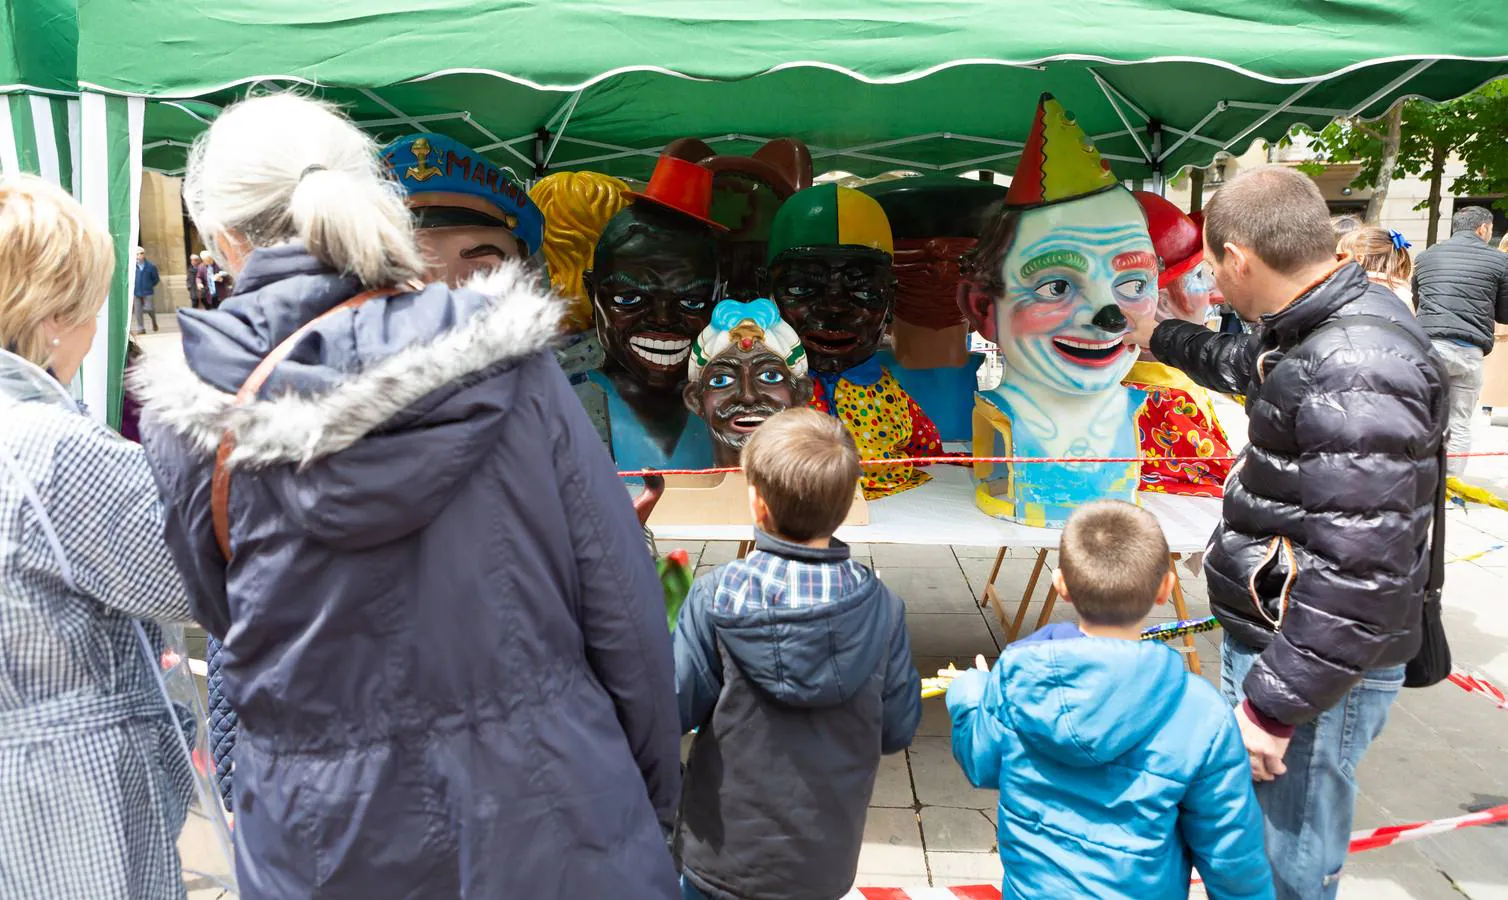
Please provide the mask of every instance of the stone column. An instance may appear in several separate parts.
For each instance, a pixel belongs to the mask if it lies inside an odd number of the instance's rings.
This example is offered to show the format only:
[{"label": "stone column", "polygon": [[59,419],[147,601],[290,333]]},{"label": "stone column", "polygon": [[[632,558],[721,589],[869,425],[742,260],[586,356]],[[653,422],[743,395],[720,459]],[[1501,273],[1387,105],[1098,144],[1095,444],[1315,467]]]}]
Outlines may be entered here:
[{"label": "stone column", "polygon": [[183,209],[180,180],[149,171],[144,171],[141,183],[139,244],[145,249],[148,258],[157,265],[162,280],[154,299],[159,318],[165,313],[170,314],[178,308],[190,306],[187,284],[187,256],[184,249]]}]

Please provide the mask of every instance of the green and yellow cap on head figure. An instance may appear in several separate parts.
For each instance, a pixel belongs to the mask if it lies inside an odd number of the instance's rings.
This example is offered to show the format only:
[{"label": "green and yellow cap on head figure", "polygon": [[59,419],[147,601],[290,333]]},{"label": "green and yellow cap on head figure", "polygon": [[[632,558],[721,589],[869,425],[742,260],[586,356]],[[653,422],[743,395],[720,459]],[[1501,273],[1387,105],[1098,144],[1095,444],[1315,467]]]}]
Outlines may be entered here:
[{"label": "green and yellow cap on head figure", "polygon": [[1040,96],[1036,114],[1005,200],[1005,208],[1028,209],[1069,201],[1115,187],[1119,184],[1109,166],[1075,120],[1051,94],[1045,93]]},{"label": "green and yellow cap on head figure", "polygon": [[782,254],[793,250],[837,248],[872,249],[889,256],[894,254],[891,230],[887,217],[878,202],[864,193],[832,184],[809,187],[795,193],[782,204],[771,226],[767,260],[772,263]]}]

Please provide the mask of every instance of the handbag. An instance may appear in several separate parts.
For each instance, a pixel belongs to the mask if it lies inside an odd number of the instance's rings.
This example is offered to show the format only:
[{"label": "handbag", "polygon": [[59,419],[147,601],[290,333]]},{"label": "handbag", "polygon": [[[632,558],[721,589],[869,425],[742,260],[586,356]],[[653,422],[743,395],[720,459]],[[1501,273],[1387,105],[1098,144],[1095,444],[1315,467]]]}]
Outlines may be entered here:
[{"label": "handbag", "polygon": [[[1438,455],[1439,483],[1437,487],[1431,541],[1431,568],[1421,609],[1421,643],[1416,655],[1406,664],[1404,686],[1412,688],[1429,687],[1446,679],[1452,671],[1451,653],[1442,619],[1442,598],[1445,573],[1445,517],[1447,498],[1446,483],[1447,441],[1442,433]],[[1449,388],[1449,376],[1437,365],[1446,394]]]}]

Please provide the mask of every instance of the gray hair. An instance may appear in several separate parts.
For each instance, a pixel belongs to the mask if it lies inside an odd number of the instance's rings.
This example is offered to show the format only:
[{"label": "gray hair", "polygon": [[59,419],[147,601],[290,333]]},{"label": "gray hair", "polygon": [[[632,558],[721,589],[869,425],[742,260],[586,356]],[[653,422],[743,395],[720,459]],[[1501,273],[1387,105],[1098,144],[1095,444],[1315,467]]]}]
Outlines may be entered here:
[{"label": "gray hair", "polygon": [[1476,206],[1468,206],[1455,211],[1451,219],[1451,233],[1455,234],[1469,231],[1475,231],[1484,225],[1491,225],[1493,221],[1493,214],[1487,208]]},{"label": "gray hair", "polygon": [[412,220],[398,186],[386,174],[373,141],[329,104],[293,94],[279,93],[248,99],[224,111],[191,150],[184,188],[185,201],[198,230],[211,239],[240,237],[253,249],[298,241],[316,258],[372,288],[393,286],[420,276],[425,265],[415,242]]}]

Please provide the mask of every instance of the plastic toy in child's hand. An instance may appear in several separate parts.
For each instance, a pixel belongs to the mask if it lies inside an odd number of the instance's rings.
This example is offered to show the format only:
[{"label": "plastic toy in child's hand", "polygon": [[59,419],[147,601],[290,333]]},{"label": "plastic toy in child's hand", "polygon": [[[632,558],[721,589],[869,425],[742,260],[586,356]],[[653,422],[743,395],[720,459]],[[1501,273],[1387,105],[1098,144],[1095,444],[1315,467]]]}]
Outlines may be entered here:
[{"label": "plastic toy in child's hand", "polygon": [[668,627],[673,633],[680,610],[689,592],[693,579],[693,573],[687,551],[683,549],[676,549],[666,556],[658,558],[656,562],[664,596]]},{"label": "plastic toy in child's hand", "polygon": [[[947,668],[938,670],[936,676],[922,679],[922,695],[923,699],[945,695],[950,684],[963,672],[950,663]],[[975,659],[975,668],[987,671],[989,667],[983,655],[978,654]]]}]

